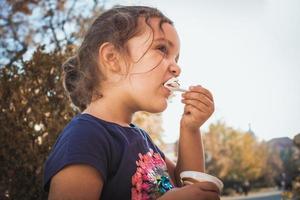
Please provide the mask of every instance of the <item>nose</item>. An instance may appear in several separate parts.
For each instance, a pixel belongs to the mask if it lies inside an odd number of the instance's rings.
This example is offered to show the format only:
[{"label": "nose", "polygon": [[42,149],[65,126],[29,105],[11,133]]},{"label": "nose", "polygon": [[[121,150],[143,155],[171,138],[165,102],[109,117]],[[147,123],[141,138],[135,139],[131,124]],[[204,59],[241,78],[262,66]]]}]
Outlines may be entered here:
[{"label": "nose", "polygon": [[178,64],[176,63],[172,63],[169,67],[170,72],[176,77],[178,77],[180,75],[181,71],[181,70]]}]

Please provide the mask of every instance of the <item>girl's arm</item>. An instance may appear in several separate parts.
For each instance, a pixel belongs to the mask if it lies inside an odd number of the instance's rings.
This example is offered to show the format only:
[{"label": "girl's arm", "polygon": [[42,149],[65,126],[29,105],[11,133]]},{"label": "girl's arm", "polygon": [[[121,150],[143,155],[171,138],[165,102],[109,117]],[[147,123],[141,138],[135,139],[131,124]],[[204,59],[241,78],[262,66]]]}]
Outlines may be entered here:
[{"label": "girl's arm", "polygon": [[[177,187],[181,187],[180,175],[180,171],[181,172],[185,170],[190,170],[203,172],[205,171],[203,147],[200,131],[193,134],[192,137],[187,137],[190,135],[183,133],[181,135],[179,141],[179,148],[177,165],[172,161],[166,157],[165,156],[165,160],[168,170],[169,174],[171,178]],[[184,130],[181,131],[184,132]]]},{"label": "girl's arm", "polygon": [[76,164],[74,165],[70,165],[64,168],[60,171],[53,177],[51,181],[48,199],[51,200],[63,200],[67,199],[78,200],[98,200],[101,195],[103,184],[103,180],[99,172],[94,168],[88,165],[80,164]]},{"label": "girl's arm", "polygon": [[199,129],[192,131],[187,130],[183,127],[181,127],[181,129],[179,141],[178,156],[178,160],[176,166],[174,170],[175,178],[176,181],[179,185],[179,187],[181,183],[180,178],[179,174],[183,171],[195,171],[204,172],[205,170],[205,161],[203,147],[202,139],[201,134]]},{"label": "girl's arm", "polygon": [[182,171],[190,171],[188,170],[204,172],[205,170],[205,163],[203,146],[200,128],[204,123],[212,114],[214,111],[214,106],[213,97],[211,93],[206,89],[200,86],[195,86],[190,88],[190,90],[182,95],[183,99],[182,102],[185,104],[184,111],[180,124],[180,130],[178,160],[174,171],[176,183],[180,185],[180,178],[179,176]]},{"label": "girl's arm", "polygon": [[177,187],[181,187],[180,174],[182,171],[189,170],[204,172],[205,170],[203,145],[201,135],[199,130],[192,134],[188,133],[188,134],[184,133],[185,130],[181,130],[182,133],[180,135],[179,140],[178,155],[177,164],[176,164],[168,158],[166,157],[165,159],[170,176],[173,181]]}]

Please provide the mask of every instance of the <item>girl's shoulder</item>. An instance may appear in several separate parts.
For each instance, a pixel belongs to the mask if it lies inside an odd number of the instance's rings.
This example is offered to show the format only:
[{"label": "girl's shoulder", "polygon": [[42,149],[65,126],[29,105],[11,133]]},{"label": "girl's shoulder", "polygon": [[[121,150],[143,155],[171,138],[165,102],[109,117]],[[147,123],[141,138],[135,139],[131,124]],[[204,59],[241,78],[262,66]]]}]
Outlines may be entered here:
[{"label": "girl's shoulder", "polygon": [[92,139],[92,140],[97,138],[102,137],[108,134],[108,131],[104,124],[90,117],[85,114],[79,114],[75,116],[74,116],[71,121],[67,124],[60,134],[58,140],[69,140],[75,138],[73,139],[79,140],[79,139],[83,140]]},{"label": "girl's shoulder", "polygon": [[[111,141],[110,143],[118,142],[123,141],[131,142],[141,137],[142,132],[140,128],[134,124],[130,124],[130,126],[126,127],[120,125],[115,123],[106,121],[89,114],[85,113],[80,113],[73,117],[71,121],[67,124],[60,134],[58,139],[63,141],[66,140],[91,140],[98,141],[100,140]],[[143,132],[144,138],[145,136]]]}]

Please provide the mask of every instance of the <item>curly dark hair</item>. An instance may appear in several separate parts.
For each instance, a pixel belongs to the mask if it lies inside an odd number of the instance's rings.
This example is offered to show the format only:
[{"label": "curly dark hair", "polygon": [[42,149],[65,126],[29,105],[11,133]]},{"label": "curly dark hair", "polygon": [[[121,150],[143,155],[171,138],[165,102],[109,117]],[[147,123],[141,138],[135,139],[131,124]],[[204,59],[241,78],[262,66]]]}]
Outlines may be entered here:
[{"label": "curly dark hair", "polygon": [[99,68],[97,61],[98,53],[99,49],[104,42],[109,42],[115,46],[121,52],[127,52],[125,45],[127,41],[138,34],[139,34],[138,20],[141,16],[145,19],[145,23],[153,30],[153,29],[149,23],[149,19],[155,17],[160,19],[160,28],[162,31],[162,23],[168,23],[173,25],[173,22],[157,9],[155,8],[143,6],[116,6],[104,12],[98,17],[97,17],[88,30],[80,47],[75,55],[67,60],[63,65],[63,84],[66,91],[73,104],[82,111],[90,104],[92,100],[103,97],[99,90],[100,86],[100,81],[104,79],[103,74]]}]

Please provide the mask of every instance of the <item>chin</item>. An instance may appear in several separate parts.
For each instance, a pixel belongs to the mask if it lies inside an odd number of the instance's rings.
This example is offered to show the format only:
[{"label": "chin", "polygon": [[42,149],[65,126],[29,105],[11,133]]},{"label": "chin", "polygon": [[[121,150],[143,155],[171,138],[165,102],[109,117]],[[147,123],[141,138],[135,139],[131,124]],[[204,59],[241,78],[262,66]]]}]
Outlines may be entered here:
[{"label": "chin", "polygon": [[148,109],[144,111],[146,111],[152,113],[160,113],[164,111],[167,107],[167,105],[168,105],[166,100],[163,102],[156,103],[152,103],[152,105],[148,107]]}]

